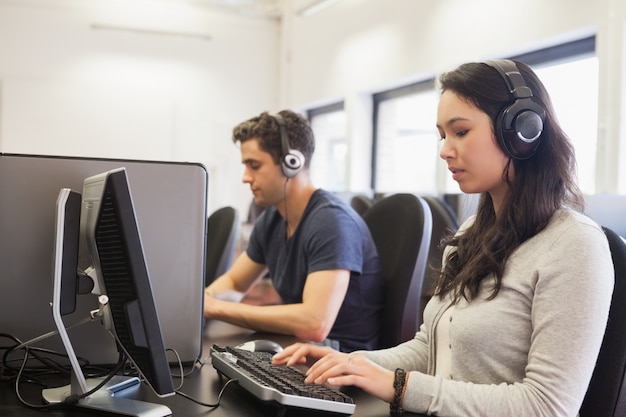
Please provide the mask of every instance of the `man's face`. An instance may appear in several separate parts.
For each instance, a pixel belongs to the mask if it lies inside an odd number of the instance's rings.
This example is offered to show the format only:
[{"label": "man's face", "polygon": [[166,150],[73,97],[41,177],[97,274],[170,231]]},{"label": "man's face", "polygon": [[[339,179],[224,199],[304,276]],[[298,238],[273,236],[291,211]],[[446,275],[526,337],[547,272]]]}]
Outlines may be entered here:
[{"label": "man's face", "polygon": [[261,206],[269,206],[276,205],[285,198],[285,184],[286,178],[283,174],[280,165],[276,164],[269,153],[260,149],[258,138],[251,138],[241,143],[240,147],[244,172],[242,179],[244,183],[249,184],[254,197],[255,203]]}]

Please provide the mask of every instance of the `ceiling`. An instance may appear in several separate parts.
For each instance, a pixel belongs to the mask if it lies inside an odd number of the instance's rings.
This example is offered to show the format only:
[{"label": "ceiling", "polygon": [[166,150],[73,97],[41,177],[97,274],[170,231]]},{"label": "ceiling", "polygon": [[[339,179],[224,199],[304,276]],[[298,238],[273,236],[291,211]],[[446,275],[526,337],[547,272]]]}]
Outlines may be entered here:
[{"label": "ceiling", "polygon": [[[223,12],[232,13],[242,16],[276,19],[281,17],[283,4],[286,0],[114,0],[0,0],[0,4],[5,4],[14,6],[33,7],[65,7],[70,6],[75,7],[79,6],[83,7],[92,3],[102,2],[111,4],[142,5],[159,4],[188,5],[194,7]],[[290,0],[293,2],[292,6],[302,15],[311,14],[318,10],[340,0]]]},{"label": "ceiling", "polygon": [[[226,11],[233,12],[240,15],[244,15],[261,17],[278,18],[281,14],[281,5],[285,0],[168,0],[174,2],[183,2],[200,6],[205,6],[211,8],[219,8]],[[292,0],[294,8],[301,16],[312,14],[340,0]]]},{"label": "ceiling", "polygon": [[83,7],[100,2],[101,3],[108,3],[116,6],[120,4],[145,6],[152,4],[161,4],[186,5],[209,10],[232,13],[244,16],[268,18],[278,18],[281,14],[281,6],[284,0],[0,0],[0,4],[24,7],[41,7],[45,8],[56,7]]},{"label": "ceiling", "polygon": [[176,0],[207,7],[235,13],[241,15],[276,18],[280,16],[280,6],[281,0]]}]

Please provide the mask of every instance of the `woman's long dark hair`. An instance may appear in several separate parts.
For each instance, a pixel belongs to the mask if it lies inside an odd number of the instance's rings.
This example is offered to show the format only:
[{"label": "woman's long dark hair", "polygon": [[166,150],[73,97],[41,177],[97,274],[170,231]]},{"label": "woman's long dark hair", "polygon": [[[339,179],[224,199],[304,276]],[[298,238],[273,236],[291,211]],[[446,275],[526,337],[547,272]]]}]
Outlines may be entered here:
[{"label": "woman's long dark hair", "polygon": [[[503,177],[509,184],[509,190],[503,202],[500,213],[496,218],[490,194],[482,193],[474,223],[461,234],[451,237],[445,242],[452,250],[447,252],[446,264],[436,283],[435,295],[442,297],[450,293],[456,302],[461,297],[471,300],[478,295],[482,281],[491,275],[495,279],[490,298],[494,298],[500,290],[506,262],[514,251],[524,242],[544,229],[556,211],[565,206],[581,211],[583,207],[583,198],[575,179],[576,164],[573,147],[558,122],[547,91],[534,72],[525,64],[516,61],[518,69],[533,93],[533,99],[547,111],[540,144],[535,155],[525,160],[510,159],[503,173]],[[484,63],[468,63],[440,76],[441,90],[453,92],[486,113],[492,121],[492,130],[500,110],[512,102],[505,81],[495,69]],[[514,171],[513,180],[508,176],[511,163]]]}]

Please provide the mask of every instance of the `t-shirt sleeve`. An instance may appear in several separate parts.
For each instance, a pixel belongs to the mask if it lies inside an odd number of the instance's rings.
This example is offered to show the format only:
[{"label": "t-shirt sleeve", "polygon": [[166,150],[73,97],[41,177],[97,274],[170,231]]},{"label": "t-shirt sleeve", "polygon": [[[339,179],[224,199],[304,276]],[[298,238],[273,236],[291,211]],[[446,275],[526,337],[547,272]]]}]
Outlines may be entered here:
[{"label": "t-shirt sleeve", "polygon": [[364,227],[356,222],[350,215],[340,208],[331,206],[317,212],[308,224],[305,241],[310,255],[309,262],[309,273],[325,270],[346,269],[358,274],[362,273],[363,260],[366,244],[366,240]]}]

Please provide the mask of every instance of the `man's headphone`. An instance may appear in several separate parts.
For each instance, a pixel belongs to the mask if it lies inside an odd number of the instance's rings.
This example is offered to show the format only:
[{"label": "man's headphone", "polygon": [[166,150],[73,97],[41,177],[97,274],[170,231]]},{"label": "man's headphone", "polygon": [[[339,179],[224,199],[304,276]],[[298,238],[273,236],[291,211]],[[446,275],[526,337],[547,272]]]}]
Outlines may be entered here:
[{"label": "man's headphone", "polygon": [[302,170],[305,164],[305,157],[299,150],[290,148],[288,138],[285,121],[280,114],[273,114],[272,116],[276,121],[279,126],[282,151],[281,162],[282,173],[288,178],[293,178]]},{"label": "man's headphone", "polygon": [[532,99],[533,94],[514,62],[510,60],[498,60],[494,61],[485,61],[485,63],[497,70],[507,84],[512,102],[501,110],[496,120],[495,133],[501,146],[510,157],[521,160],[527,159],[533,156],[537,150],[541,140],[546,112],[541,106]]}]

